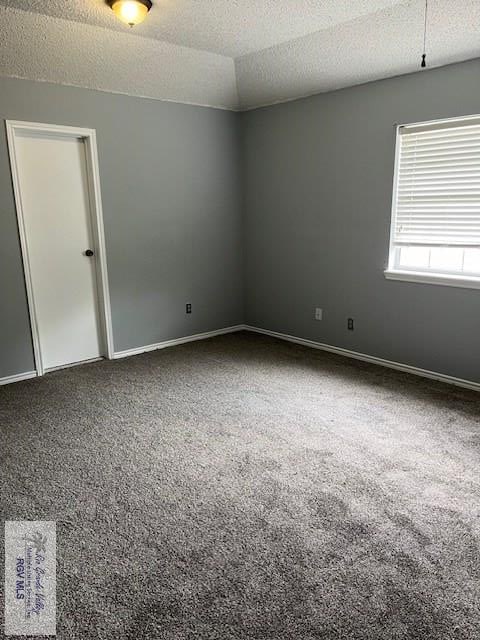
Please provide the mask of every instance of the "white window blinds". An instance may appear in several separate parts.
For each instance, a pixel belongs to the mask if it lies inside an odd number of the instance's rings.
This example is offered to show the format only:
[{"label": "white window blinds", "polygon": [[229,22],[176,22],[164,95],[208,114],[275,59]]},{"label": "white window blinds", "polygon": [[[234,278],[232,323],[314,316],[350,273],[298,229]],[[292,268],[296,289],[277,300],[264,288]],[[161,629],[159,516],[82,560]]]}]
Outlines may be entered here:
[{"label": "white window blinds", "polygon": [[392,248],[410,245],[429,247],[441,246],[474,247],[480,246],[480,118],[467,118],[430,124],[406,126],[398,128],[397,168],[392,220]]}]

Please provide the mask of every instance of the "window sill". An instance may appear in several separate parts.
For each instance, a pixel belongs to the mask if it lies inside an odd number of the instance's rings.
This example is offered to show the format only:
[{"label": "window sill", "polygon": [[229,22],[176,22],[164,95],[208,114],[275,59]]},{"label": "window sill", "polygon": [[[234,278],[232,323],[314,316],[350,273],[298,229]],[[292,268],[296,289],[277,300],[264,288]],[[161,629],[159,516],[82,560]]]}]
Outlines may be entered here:
[{"label": "window sill", "polygon": [[480,277],[457,276],[453,276],[442,274],[436,274],[423,272],[394,270],[386,270],[384,273],[386,279],[425,284],[432,284],[464,288],[480,289]]}]

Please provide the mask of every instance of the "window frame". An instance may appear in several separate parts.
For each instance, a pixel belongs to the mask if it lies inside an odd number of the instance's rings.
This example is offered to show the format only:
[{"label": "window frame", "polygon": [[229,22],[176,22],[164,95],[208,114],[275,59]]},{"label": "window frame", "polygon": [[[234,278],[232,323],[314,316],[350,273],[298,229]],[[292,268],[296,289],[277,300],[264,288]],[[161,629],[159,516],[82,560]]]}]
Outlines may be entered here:
[{"label": "window frame", "polygon": [[[397,208],[401,142],[401,131],[406,129],[427,130],[437,130],[450,127],[454,124],[460,122],[468,124],[469,121],[480,121],[480,115],[469,115],[415,123],[403,124],[395,124],[395,155],[391,212],[387,267],[384,271],[385,279],[416,283],[433,284],[465,288],[480,289],[480,276],[468,274],[440,271],[403,268],[397,266],[397,256],[401,247],[394,242],[394,233]],[[425,245],[405,245],[403,246],[423,246]]]}]

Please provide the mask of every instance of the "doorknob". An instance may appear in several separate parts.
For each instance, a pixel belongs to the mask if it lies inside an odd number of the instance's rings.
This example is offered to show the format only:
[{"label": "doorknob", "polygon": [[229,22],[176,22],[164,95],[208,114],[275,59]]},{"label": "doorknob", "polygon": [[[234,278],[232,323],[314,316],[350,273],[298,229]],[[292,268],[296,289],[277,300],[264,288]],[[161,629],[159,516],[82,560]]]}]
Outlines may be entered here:
[{"label": "doorknob", "polygon": [[87,249],[84,254],[84,255],[88,257],[92,257],[94,254],[94,253],[91,249]]}]

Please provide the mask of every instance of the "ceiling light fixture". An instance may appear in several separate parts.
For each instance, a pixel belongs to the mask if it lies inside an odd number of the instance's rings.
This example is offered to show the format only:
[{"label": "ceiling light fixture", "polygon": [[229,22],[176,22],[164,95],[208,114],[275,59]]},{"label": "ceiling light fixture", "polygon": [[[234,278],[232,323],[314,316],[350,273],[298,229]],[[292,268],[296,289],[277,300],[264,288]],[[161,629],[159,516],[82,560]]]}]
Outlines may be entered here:
[{"label": "ceiling light fixture", "polygon": [[107,2],[117,17],[123,22],[132,27],[142,22],[146,17],[152,6],[151,0],[107,0]]}]

